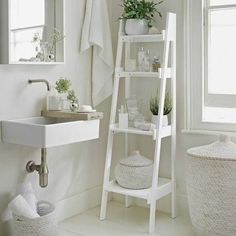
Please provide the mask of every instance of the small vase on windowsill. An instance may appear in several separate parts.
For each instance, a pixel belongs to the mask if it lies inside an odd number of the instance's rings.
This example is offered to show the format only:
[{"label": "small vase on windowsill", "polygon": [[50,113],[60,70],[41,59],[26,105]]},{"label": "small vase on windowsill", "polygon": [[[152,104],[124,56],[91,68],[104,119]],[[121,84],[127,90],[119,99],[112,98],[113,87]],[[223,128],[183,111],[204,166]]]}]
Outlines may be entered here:
[{"label": "small vase on windowsill", "polygon": [[[152,115],[152,123],[156,125],[157,126],[159,120],[159,116],[157,115]],[[164,114],[163,119],[162,127],[164,127],[168,126],[168,117],[169,116],[165,115]]]}]

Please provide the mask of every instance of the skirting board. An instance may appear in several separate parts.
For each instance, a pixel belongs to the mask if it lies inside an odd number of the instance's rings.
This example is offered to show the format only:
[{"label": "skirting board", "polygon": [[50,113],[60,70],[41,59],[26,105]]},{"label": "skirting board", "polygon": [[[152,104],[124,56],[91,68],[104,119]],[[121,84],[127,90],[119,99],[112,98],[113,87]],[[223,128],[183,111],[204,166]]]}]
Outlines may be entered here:
[{"label": "skirting board", "polygon": [[93,188],[89,189],[86,191],[73,196],[55,203],[58,218],[59,222],[69,218],[81,213],[87,210],[95,207],[99,205],[100,205],[101,199],[102,190],[102,186],[100,186]]}]

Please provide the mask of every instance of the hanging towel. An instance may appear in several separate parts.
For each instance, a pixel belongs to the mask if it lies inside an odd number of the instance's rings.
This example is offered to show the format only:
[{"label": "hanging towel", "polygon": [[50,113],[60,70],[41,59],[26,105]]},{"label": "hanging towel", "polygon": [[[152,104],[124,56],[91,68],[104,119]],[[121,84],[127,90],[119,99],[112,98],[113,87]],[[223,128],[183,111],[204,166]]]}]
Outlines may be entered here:
[{"label": "hanging towel", "polygon": [[92,63],[92,98],[93,106],[96,106],[112,94],[112,90],[113,84],[112,76],[114,71],[114,65],[112,47],[111,34],[109,20],[108,9],[106,0],[87,0],[86,6],[86,10],[84,20],[82,32],[81,45],[80,51],[82,52],[92,47],[93,52]]}]

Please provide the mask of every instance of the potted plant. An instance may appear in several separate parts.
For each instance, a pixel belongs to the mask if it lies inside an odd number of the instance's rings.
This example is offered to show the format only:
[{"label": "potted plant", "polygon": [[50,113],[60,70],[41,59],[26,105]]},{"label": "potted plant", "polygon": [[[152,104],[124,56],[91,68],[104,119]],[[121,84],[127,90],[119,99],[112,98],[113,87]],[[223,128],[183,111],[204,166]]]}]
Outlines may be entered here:
[{"label": "potted plant", "polygon": [[[159,117],[158,115],[159,111],[159,100],[157,96],[152,96],[150,99],[150,110],[152,113],[152,122],[153,124],[157,124]],[[163,126],[168,126],[168,116],[167,116],[171,111],[172,109],[171,98],[168,92],[165,97],[164,107],[164,111],[162,112],[164,113],[163,120]]]},{"label": "potted plant", "polygon": [[66,105],[67,99],[67,94],[69,90],[71,85],[71,81],[69,80],[65,77],[66,78],[62,77],[60,79],[56,81],[56,84],[55,88],[59,95],[60,96],[62,109],[66,109],[67,107],[67,103]]},{"label": "potted plant", "polygon": [[156,3],[154,1],[142,0],[123,0],[123,4],[121,6],[123,7],[123,11],[122,15],[119,19],[124,19],[126,20],[125,27],[126,34],[131,35],[137,35],[148,34],[150,26],[151,28],[152,26],[152,22],[154,19],[155,12],[156,14],[157,12],[159,16],[162,17],[161,13],[157,10],[157,6],[163,2],[163,0]]}]

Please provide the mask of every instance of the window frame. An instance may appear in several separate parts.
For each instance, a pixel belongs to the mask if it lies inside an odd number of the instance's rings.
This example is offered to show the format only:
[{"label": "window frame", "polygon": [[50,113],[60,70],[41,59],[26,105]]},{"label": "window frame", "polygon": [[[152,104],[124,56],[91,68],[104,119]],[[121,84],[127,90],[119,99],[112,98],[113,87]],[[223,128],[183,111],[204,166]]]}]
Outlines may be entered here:
[{"label": "window frame", "polygon": [[236,107],[234,104],[236,104],[236,95],[224,94],[212,94],[208,93],[208,81],[209,73],[208,68],[209,56],[210,34],[211,26],[210,28],[209,16],[212,11],[215,11],[223,9],[236,9],[236,4],[232,4],[216,5],[212,6],[209,4],[210,0],[203,0],[204,24],[203,22],[204,32],[204,85],[203,83],[204,89],[204,104],[210,107],[224,107],[229,108]]},{"label": "window frame", "polygon": [[204,94],[206,90],[205,81],[205,65],[206,61],[205,48],[205,28],[206,21],[205,16],[205,0],[198,0],[198,4],[201,4],[201,7],[198,6],[199,14],[200,14],[199,18],[201,30],[201,34],[198,39],[201,41],[201,52],[198,53],[201,54],[201,61],[199,67],[201,71],[197,70],[202,78],[200,79],[196,79],[196,70],[194,62],[194,54],[193,45],[196,40],[193,36],[194,34],[193,29],[195,30],[194,26],[196,26],[196,20],[193,19],[193,15],[196,14],[196,0],[185,0],[184,3],[184,66],[184,116],[184,126],[183,133],[207,134],[214,135],[220,133],[229,133],[232,135],[236,134],[236,125],[231,123],[223,123],[203,121],[204,103]]}]

